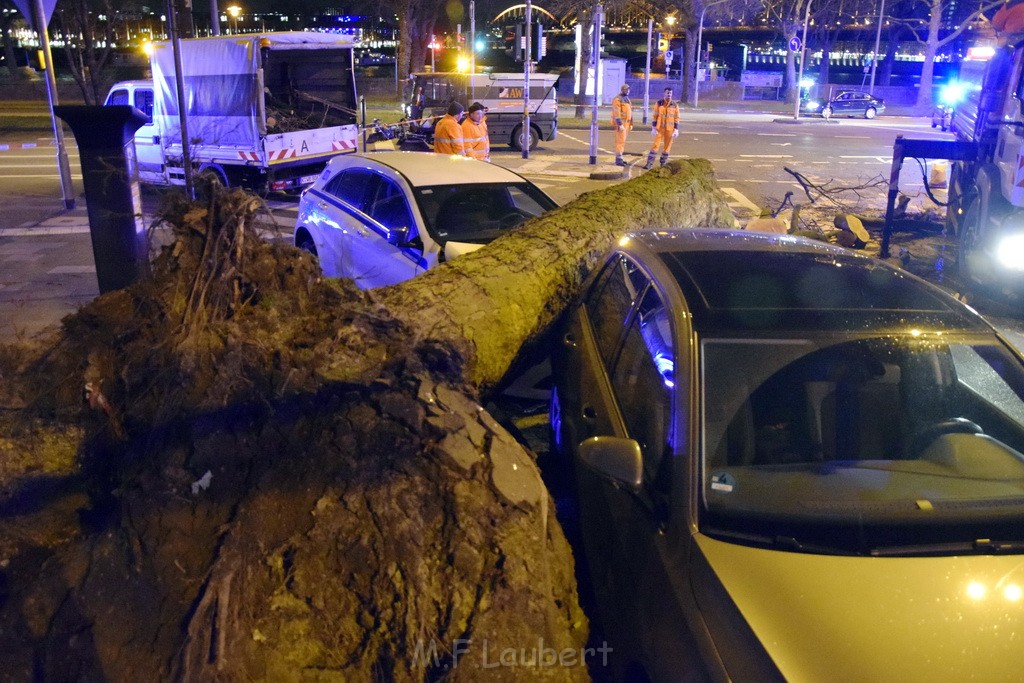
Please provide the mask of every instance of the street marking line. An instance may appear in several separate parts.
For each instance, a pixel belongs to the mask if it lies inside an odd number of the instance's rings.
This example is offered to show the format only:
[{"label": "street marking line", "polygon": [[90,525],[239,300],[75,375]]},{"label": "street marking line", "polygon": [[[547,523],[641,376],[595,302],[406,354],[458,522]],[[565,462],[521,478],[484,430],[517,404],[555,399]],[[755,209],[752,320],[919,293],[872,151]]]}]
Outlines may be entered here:
[{"label": "street marking line", "polygon": [[67,266],[59,266],[51,269],[46,273],[51,275],[66,274],[96,274],[96,269],[95,265],[90,266],[86,265],[77,266],[73,265]]},{"label": "street marking line", "polygon": [[723,192],[734,199],[734,202],[730,202],[730,205],[734,203],[753,211],[760,211],[760,207],[752,202],[736,188],[727,187],[729,188],[722,188]]},{"label": "street marking line", "polygon": [[741,154],[740,157],[743,158],[792,158],[792,155],[776,154],[763,154],[759,155],[749,154]]},{"label": "street marking line", "polygon": [[[567,134],[560,130],[558,135],[563,136],[580,144],[589,147],[589,140],[587,141],[581,140],[571,135]],[[614,151],[599,147],[598,146],[598,150],[606,154],[614,154]]]},{"label": "street marking line", "polygon": [[836,135],[835,138],[850,139],[871,139],[870,136],[856,136],[840,135]]},{"label": "street marking line", "polygon": [[62,235],[85,234],[89,234],[89,228],[86,224],[85,226],[43,227],[15,228],[0,228],[0,237],[44,236],[57,236]]},{"label": "street marking line", "polygon": [[796,134],[778,133],[757,133],[757,136],[776,137],[796,137]]}]

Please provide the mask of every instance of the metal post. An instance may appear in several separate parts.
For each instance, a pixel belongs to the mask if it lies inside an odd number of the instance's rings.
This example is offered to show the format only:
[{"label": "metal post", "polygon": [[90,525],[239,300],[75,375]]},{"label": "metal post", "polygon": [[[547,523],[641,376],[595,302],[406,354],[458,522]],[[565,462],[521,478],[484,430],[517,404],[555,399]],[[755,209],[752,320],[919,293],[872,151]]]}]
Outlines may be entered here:
[{"label": "metal post", "polygon": [[[470,28],[470,75],[475,74],[475,0],[470,0],[469,6]],[[475,90],[472,85],[472,78],[471,81],[471,93],[475,101]]]},{"label": "metal post", "polygon": [[653,17],[649,17],[648,22],[646,63],[645,68],[643,111],[643,123],[646,124],[648,120],[650,80],[651,59],[653,30]]},{"label": "metal post", "polygon": [[696,63],[697,77],[695,81],[694,102],[694,108],[696,109],[699,103],[700,73],[702,34],[705,15],[707,5],[702,10],[700,15],[696,45],[697,49]]},{"label": "metal post", "polygon": [[[359,103],[361,115],[361,120],[360,127],[362,130],[362,135],[363,153],[366,153],[367,149],[366,114],[366,105],[365,96],[361,95],[359,98]],[[415,97],[415,92],[412,96]]]},{"label": "metal post", "polygon": [[211,22],[211,33],[213,36],[217,36],[221,35],[221,32],[219,20],[219,15],[218,0],[210,0]]},{"label": "metal post", "polygon": [[184,93],[184,77],[181,58],[180,41],[178,34],[176,8],[174,0],[167,0],[167,11],[168,33],[172,46],[175,70],[175,93],[178,105],[182,150],[182,159],[186,197],[191,200],[195,200],[195,188],[187,128],[187,105]]},{"label": "metal post", "polygon": [[873,95],[875,83],[876,69],[878,58],[878,54],[880,47],[880,38],[884,14],[885,0],[880,0],[880,6],[878,24],[876,31],[876,39],[875,43],[870,77],[869,94]]},{"label": "metal post", "polygon": [[812,0],[807,0],[801,45],[800,66],[797,81],[797,91],[795,99],[794,115],[794,119],[799,119],[800,95],[800,91],[805,59],[805,55],[807,51],[806,37],[809,20],[809,16]]},{"label": "metal post", "polygon": [[595,2],[593,13],[592,60],[594,66],[593,93],[590,133],[590,148],[589,165],[596,165],[597,161],[598,137],[598,112],[601,80],[600,76],[601,66],[600,52],[603,5]]},{"label": "metal post", "polygon": [[532,21],[532,0],[525,0],[525,34],[524,85],[524,102],[522,132],[522,159],[529,159],[530,140],[532,136],[530,125],[529,98],[531,64],[532,66],[532,34],[533,30]]},{"label": "metal post", "polygon": [[64,205],[67,210],[75,209],[75,198],[69,163],[63,131],[61,124],[54,113],[54,107],[59,105],[53,60],[48,35],[48,30],[42,0],[35,0],[32,5],[33,20],[39,39],[44,58],[44,66],[46,74],[46,83],[51,119],[57,151],[57,162]]}]

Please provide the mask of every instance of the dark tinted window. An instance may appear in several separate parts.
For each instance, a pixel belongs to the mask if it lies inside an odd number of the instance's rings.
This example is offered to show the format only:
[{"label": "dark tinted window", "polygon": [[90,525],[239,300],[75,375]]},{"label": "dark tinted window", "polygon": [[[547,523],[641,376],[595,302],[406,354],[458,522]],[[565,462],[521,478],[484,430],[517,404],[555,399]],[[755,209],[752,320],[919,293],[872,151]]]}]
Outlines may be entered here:
[{"label": "dark tinted window", "polygon": [[145,114],[152,121],[154,98],[153,90],[137,90],[135,93],[135,99],[134,106]]},{"label": "dark tinted window", "polygon": [[366,170],[356,169],[349,169],[341,172],[326,185],[325,191],[337,197],[353,207],[365,213],[369,212],[370,205],[375,198],[377,189],[381,179],[378,175]]},{"label": "dark tinted window", "polygon": [[674,387],[675,354],[670,327],[670,317],[654,287],[649,287],[638,305],[617,361],[611,374],[612,387],[629,436],[640,443],[643,455],[645,480],[655,484],[660,465],[670,441],[672,399]]},{"label": "dark tinted window", "polygon": [[120,89],[110,93],[106,103],[108,105],[129,105],[129,99],[128,90]]},{"label": "dark tinted window", "polygon": [[616,256],[607,266],[593,288],[585,304],[593,329],[599,352],[606,367],[611,368],[614,361],[617,349],[630,309],[639,292],[636,285],[636,280],[639,269],[626,257]]},{"label": "dark tinted window", "polygon": [[480,183],[416,188],[415,193],[420,211],[427,228],[439,242],[451,241],[477,243],[488,243],[528,218],[537,216],[555,207],[554,203],[536,187],[528,183]]},{"label": "dark tinted window", "polygon": [[[391,229],[405,227],[415,230],[415,226],[413,221],[403,192],[395,183],[388,179],[382,177],[377,191],[376,198],[368,214],[386,228]],[[414,237],[415,233],[410,236]]]}]

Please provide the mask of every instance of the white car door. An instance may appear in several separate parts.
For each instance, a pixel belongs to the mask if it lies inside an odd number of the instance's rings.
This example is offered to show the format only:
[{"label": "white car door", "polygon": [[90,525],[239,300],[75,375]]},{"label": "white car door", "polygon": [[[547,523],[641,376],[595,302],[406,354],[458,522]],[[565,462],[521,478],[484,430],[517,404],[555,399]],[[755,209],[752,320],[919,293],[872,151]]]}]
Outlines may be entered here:
[{"label": "white car door", "polygon": [[365,225],[370,234],[368,239],[357,241],[353,251],[357,283],[362,287],[367,288],[389,285],[406,280],[427,269],[428,265],[423,254],[423,245],[406,194],[396,182],[384,176],[378,176],[375,195],[366,212],[369,218]]},{"label": "white car door", "polygon": [[153,120],[154,95],[152,88],[139,88],[134,91],[133,105],[148,117],[148,122],[138,129],[134,136],[137,165],[141,181],[165,183],[163,153],[159,131]]}]

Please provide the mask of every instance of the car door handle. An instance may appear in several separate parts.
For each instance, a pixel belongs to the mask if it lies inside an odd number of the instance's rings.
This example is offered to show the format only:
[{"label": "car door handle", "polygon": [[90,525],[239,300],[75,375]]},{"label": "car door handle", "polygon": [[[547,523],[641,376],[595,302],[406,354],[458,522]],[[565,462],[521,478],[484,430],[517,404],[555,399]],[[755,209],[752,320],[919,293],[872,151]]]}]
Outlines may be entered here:
[{"label": "car door handle", "polygon": [[575,348],[577,344],[575,336],[570,333],[566,333],[563,338],[563,343],[566,347]]},{"label": "car door handle", "polygon": [[591,406],[587,405],[582,407],[582,415],[585,421],[592,421],[596,420],[597,416],[597,412],[595,408]]}]

